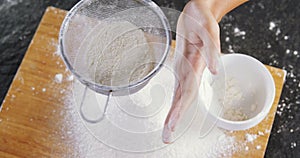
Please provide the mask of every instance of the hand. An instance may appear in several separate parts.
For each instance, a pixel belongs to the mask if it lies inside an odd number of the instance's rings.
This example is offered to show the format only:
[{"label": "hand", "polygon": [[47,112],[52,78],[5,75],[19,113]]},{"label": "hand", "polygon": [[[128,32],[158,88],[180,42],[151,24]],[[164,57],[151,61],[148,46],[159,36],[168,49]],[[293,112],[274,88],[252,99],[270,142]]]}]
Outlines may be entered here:
[{"label": "hand", "polygon": [[201,79],[202,72],[207,64],[209,70],[214,74],[216,73],[216,55],[220,54],[219,26],[217,21],[209,9],[205,4],[194,1],[190,1],[185,7],[179,18],[177,26],[176,47],[175,52],[180,54],[176,54],[176,66],[175,70],[178,77],[179,83],[177,83],[175,90],[175,95],[173,99],[172,106],[167,117],[164,125],[163,138],[163,143],[172,143],[171,137],[177,123],[181,116],[192,103],[192,102],[198,93],[198,89]]},{"label": "hand", "polygon": [[[175,130],[176,125],[185,111],[186,111],[198,94],[198,88],[200,84],[202,74],[206,65],[212,74],[216,74],[218,69],[217,66],[217,59],[220,54],[220,50],[219,27],[218,22],[224,14],[247,0],[226,0],[222,1],[216,0],[217,1],[209,0],[199,0],[197,1],[191,1],[187,3],[179,18],[177,26],[176,47],[175,51],[176,53],[176,65],[175,70],[179,81],[175,86],[175,94],[173,99],[172,106],[168,114],[164,124],[162,139],[164,143],[172,143],[172,134]],[[224,3],[231,3],[231,5],[224,5]]]}]

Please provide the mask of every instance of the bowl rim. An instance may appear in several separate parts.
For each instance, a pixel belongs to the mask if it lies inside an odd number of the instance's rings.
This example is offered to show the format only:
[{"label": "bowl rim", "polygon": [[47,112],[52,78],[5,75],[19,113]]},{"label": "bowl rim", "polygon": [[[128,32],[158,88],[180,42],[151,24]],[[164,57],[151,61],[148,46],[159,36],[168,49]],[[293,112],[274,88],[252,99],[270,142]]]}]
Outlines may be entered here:
[{"label": "bowl rim", "polygon": [[[273,78],[271,74],[264,64],[262,63],[258,60],[251,56],[239,53],[236,53],[232,54],[226,54],[221,56],[221,58],[225,57],[234,57],[245,58],[252,61],[253,62],[258,65],[266,76],[267,80],[271,81],[269,82],[271,89],[271,95],[270,101],[269,101],[265,104],[260,112],[253,117],[249,119],[241,121],[234,121],[225,119],[220,116],[216,116],[210,113],[210,112],[205,105],[205,108],[212,117],[217,120],[217,124],[223,128],[230,130],[238,130],[247,129],[253,127],[259,123],[266,117],[270,110],[273,104],[275,98],[276,92],[275,83]],[[227,127],[233,125],[247,125],[245,126],[237,126],[234,128]]]}]

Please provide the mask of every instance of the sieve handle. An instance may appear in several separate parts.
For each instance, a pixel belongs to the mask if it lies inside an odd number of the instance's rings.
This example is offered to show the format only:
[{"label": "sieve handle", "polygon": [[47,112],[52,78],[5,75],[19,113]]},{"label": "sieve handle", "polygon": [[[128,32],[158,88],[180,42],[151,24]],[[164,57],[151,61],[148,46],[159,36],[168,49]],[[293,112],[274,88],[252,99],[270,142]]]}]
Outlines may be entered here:
[{"label": "sieve handle", "polygon": [[86,98],[87,87],[86,85],[84,92],[80,105],[80,111],[79,109],[81,117],[87,122],[92,123],[97,123],[103,120],[106,114],[108,104],[111,97],[112,96],[112,92],[110,91],[107,96],[107,99],[105,105],[104,110],[102,114],[99,118],[95,119],[88,119],[84,114],[82,110],[85,98]]}]

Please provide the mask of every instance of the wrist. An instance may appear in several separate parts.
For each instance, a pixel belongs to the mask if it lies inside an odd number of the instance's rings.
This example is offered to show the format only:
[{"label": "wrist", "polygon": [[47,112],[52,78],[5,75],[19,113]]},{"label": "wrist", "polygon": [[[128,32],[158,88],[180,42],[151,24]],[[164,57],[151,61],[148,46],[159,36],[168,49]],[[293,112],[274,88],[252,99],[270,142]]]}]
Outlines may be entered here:
[{"label": "wrist", "polygon": [[222,17],[229,12],[235,8],[248,1],[249,0],[196,0],[197,2],[202,4],[204,6],[208,7],[210,10],[212,14],[218,22],[221,21]]}]

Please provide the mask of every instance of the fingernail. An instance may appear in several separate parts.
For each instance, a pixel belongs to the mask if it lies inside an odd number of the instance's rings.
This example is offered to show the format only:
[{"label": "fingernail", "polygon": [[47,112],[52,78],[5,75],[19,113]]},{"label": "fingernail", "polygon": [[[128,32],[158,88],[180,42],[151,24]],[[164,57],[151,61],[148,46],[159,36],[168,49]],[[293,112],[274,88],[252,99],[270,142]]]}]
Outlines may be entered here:
[{"label": "fingernail", "polygon": [[169,144],[172,143],[171,138],[172,133],[169,128],[170,127],[166,127],[166,125],[163,130],[162,139],[162,140],[165,144]]},{"label": "fingernail", "polygon": [[171,142],[169,137],[163,137],[163,143],[167,144],[171,144]]}]

